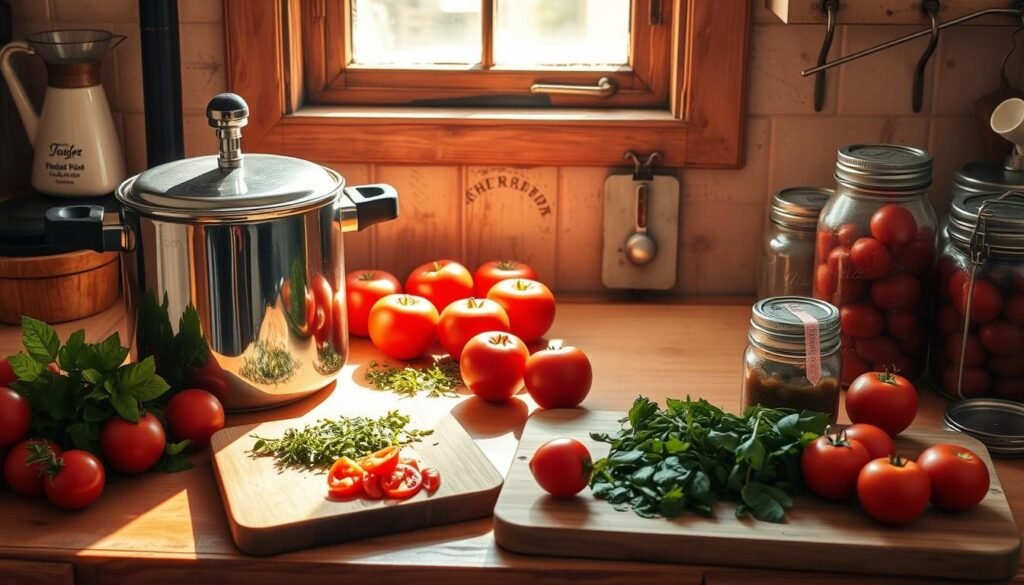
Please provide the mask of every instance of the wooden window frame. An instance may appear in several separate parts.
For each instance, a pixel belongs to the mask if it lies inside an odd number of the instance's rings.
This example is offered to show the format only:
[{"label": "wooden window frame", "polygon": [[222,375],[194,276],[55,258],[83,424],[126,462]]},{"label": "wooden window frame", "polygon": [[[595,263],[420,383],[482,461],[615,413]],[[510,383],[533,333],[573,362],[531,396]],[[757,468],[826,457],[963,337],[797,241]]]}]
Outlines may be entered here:
[{"label": "wooden window frame", "polygon": [[[430,70],[418,69],[357,67],[349,66],[351,27],[344,17],[351,12],[351,0],[326,0],[322,2],[305,2],[300,6],[303,35],[302,49],[305,62],[316,65],[304,69],[305,100],[307,104],[334,105],[410,105],[412,101],[458,99],[468,95],[476,96],[521,94],[535,83],[563,83],[593,86],[601,76],[611,78],[618,86],[616,93],[608,98],[561,95],[548,96],[552,106],[659,108],[666,109],[669,102],[673,11],[676,7],[672,0],[633,0],[631,63],[616,70],[596,68],[592,70],[563,71],[556,68],[520,69],[494,68],[490,47],[493,31],[485,26],[482,35],[485,48],[481,61],[487,66],[456,66]],[[652,24],[650,16],[653,2],[661,6],[659,25]],[[490,14],[492,0],[483,3],[485,17]]]},{"label": "wooden window frame", "polygon": [[276,153],[332,163],[599,166],[621,166],[625,151],[662,153],[661,165],[676,167],[735,168],[742,165],[746,90],[746,70],[751,11],[750,0],[662,0],[671,3],[672,67],[668,110],[591,108],[435,108],[316,105],[306,103],[308,71],[327,71],[325,64],[303,53],[303,43],[312,42],[302,17],[304,3],[324,6],[325,0],[224,0],[228,87],[248,100],[251,115],[243,138],[245,150]]}]

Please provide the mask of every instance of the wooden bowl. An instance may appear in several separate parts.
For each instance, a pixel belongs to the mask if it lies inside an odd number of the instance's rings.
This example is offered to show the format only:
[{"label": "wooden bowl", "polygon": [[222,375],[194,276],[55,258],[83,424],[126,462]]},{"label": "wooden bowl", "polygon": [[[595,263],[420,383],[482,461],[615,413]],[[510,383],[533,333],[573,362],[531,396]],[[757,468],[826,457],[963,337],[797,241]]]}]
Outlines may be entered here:
[{"label": "wooden bowl", "polygon": [[53,324],[75,320],[96,314],[112,305],[119,298],[120,278],[119,254],[115,252],[76,251],[70,253],[32,257],[0,257],[0,322],[20,326],[22,314]]}]

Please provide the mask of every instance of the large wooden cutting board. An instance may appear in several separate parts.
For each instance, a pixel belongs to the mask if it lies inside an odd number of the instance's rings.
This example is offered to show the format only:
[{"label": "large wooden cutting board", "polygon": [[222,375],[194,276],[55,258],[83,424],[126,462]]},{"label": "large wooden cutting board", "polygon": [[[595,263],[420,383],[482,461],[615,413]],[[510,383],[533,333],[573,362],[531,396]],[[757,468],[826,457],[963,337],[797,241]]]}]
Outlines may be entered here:
[{"label": "large wooden cutting board", "polygon": [[690,513],[674,520],[641,518],[632,512],[618,512],[607,502],[593,498],[587,490],[571,500],[547,496],[531,477],[527,461],[542,442],[559,437],[572,437],[585,442],[595,459],[608,455],[608,445],[589,440],[589,432],[617,431],[622,413],[574,409],[541,411],[527,420],[518,450],[495,509],[495,538],[499,545],[513,551],[530,554],[859,573],[991,580],[1008,578],[1018,572],[1021,539],[985,446],[968,436],[942,431],[909,432],[896,441],[899,452],[914,458],[926,446],[943,442],[964,445],[985,459],[991,474],[991,491],[977,508],[962,514],[945,513],[931,508],[909,525],[888,528],[871,520],[854,503],[836,504],[809,497],[799,497],[782,525],[735,518],[732,502],[717,504],[714,518],[703,518]]},{"label": "large wooden cutting board", "polygon": [[[420,493],[405,501],[357,499],[338,501],[327,499],[326,474],[292,469],[278,470],[270,457],[252,457],[249,453],[255,441],[251,435],[273,438],[281,436],[286,429],[303,426],[320,418],[316,416],[231,427],[216,433],[211,440],[212,462],[234,541],[240,550],[251,555],[265,555],[477,518],[491,515],[503,478],[451,414],[431,417],[403,407],[401,411],[413,418],[407,429],[434,428],[434,433],[421,441],[403,448],[402,455],[418,458],[423,466],[439,469],[442,478],[441,486],[434,494]],[[382,411],[359,413],[380,416]]]}]

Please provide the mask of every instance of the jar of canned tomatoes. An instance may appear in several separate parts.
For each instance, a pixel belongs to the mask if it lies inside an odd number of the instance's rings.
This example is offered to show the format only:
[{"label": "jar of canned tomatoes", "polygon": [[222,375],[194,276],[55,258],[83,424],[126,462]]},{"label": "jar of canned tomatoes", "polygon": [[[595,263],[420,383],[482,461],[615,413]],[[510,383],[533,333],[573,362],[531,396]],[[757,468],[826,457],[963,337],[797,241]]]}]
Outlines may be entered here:
[{"label": "jar of canned tomatoes", "polygon": [[968,194],[954,199],[942,241],[937,273],[935,314],[931,358],[932,380],[945,396],[956,399],[990,396],[1024,402],[1024,192],[1012,191],[1005,194]]},{"label": "jar of canned tomatoes", "polygon": [[856,144],[839,149],[835,175],[837,190],[818,218],[813,296],[839,307],[842,363],[841,383],[844,387],[865,371],[895,371],[913,380],[923,374],[927,354],[928,286],[933,280],[936,243],[936,215],[927,195],[932,181],[932,156],[923,150],[900,145]]}]

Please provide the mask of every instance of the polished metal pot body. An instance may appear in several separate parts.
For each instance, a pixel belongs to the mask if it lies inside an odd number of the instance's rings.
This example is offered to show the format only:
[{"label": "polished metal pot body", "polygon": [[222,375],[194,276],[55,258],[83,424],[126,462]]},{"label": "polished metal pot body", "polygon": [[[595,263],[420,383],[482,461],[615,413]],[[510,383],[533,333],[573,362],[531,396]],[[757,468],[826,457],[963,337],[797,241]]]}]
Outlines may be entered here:
[{"label": "polished metal pot body", "polygon": [[[176,222],[144,216],[129,207],[122,210],[122,223],[129,244],[122,254],[124,291],[134,358],[141,359],[161,351],[154,333],[169,323],[173,333],[178,334],[184,314],[193,308],[209,350],[208,361],[198,374],[190,372],[186,376],[200,377],[199,384],[224,384],[226,407],[233,410],[263,408],[302,397],[331,383],[347,356],[343,238],[336,205],[327,205],[298,214],[250,222],[210,223]],[[332,299],[318,298],[313,286],[328,285]]]}]

